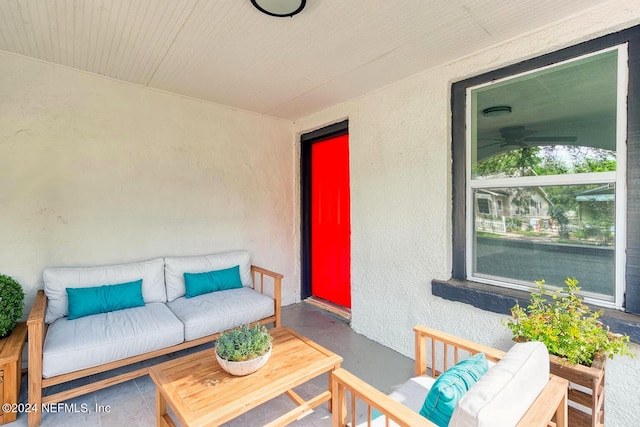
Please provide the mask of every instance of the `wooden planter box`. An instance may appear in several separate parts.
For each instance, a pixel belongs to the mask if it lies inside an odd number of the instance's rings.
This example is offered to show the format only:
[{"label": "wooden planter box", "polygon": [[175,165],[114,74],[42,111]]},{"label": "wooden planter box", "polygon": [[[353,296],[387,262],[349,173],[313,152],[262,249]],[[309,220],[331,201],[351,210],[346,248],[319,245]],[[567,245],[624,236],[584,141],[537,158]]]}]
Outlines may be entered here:
[{"label": "wooden planter box", "polygon": [[[574,427],[590,426],[593,427],[600,427],[604,425],[604,396],[605,374],[605,359],[596,360],[593,366],[589,367],[581,365],[563,365],[560,359],[556,356],[550,354],[550,367],[551,373],[566,379],[570,382],[568,396],[569,401],[568,422],[569,426]],[[586,408],[582,409],[572,406],[572,402]]]},{"label": "wooden planter box", "polygon": [[[22,373],[22,353],[27,333],[26,322],[19,322],[8,337],[0,340],[0,404],[4,404],[17,405],[20,389]],[[12,408],[13,410],[6,413],[0,408],[0,424],[4,424],[16,420],[17,414],[16,408]]]}]

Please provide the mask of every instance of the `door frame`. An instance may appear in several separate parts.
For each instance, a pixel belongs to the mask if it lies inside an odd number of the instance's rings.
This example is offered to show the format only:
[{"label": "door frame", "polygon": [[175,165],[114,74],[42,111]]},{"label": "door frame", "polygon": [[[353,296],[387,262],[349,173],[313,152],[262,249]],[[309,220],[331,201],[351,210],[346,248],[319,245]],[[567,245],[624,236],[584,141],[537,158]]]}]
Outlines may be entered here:
[{"label": "door frame", "polygon": [[301,150],[301,299],[303,300],[312,296],[311,281],[311,186],[311,148],[314,143],[319,142],[348,133],[348,119],[341,122],[335,123],[314,131],[302,134],[300,138]]}]

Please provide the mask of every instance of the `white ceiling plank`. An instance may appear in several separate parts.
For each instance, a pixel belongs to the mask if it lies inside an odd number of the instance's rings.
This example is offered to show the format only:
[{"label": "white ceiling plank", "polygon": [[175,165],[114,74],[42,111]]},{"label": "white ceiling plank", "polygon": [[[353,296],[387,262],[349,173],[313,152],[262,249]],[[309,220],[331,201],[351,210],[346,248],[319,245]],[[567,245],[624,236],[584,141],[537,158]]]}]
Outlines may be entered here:
[{"label": "white ceiling plank", "polygon": [[40,39],[41,39],[42,51],[40,58],[46,61],[53,62],[59,62],[57,55],[57,49],[54,49],[53,38],[54,31],[52,29],[51,20],[47,19],[50,15],[49,8],[50,8],[50,4],[46,2],[31,1],[35,5],[34,9],[35,20],[34,25],[38,25],[38,31]]},{"label": "white ceiling plank", "polygon": [[118,40],[118,35],[121,35],[122,28],[121,25],[124,21],[121,16],[124,7],[126,7],[125,2],[118,0],[120,1],[112,1],[112,6],[109,11],[108,17],[105,21],[104,37],[103,42],[103,48],[100,53],[100,57],[98,61],[98,67],[105,75],[109,75],[110,69],[112,71],[111,62]]},{"label": "white ceiling plank", "polygon": [[2,16],[2,32],[7,43],[6,49],[13,52],[25,55],[28,55],[28,49],[27,47],[28,41],[25,30],[25,25],[20,18],[19,4],[17,0],[12,1],[0,2],[0,13]]},{"label": "white ceiling plank", "polygon": [[[559,18],[570,15],[576,12],[576,3],[571,1],[561,2],[554,0],[537,0],[533,2],[528,1],[494,0],[492,7],[486,7],[486,0],[460,0],[464,6],[478,23],[493,37],[504,39],[523,33],[523,28],[533,29],[549,24],[549,17],[551,13]],[[580,5],[580,9],[586,9],[603,3],[599,0],[583,0]]]},{"label": "white ceiling plank", "polygon": [[109,60],[105,69],[105,75],[123,80],[123,74],[121,70],[123,66],[123,62],[126,57],[127,50],[133,27],[134,27],[138,9],[144,4],[140,2],[121,1],[121,4],[118,10],[117,16],[118,23],[114,30],[114,40],[111,51],[109,53]]}]

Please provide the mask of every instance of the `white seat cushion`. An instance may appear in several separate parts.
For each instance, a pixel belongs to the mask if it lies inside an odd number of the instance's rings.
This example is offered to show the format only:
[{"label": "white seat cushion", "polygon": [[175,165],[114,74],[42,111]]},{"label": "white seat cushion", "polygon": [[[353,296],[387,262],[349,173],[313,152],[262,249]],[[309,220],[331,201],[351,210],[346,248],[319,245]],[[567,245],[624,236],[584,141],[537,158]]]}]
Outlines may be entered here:
[{"label": "white seat cushion", "polygon": [[515,426],[538,396],[549,380],[549,356],[546,346],[540,342],[516,343],[496,365],[491,368],[481,379],[468,390],[458,403],[451,418],[449,426],[456,427],[504,427]]},{"label": "white seat cushion", "polygon": [[184,324],[185,337],[187,341],[227,330],[231,328],[256,321],[274,314],[274,299],[248,287],[232,289],[208,293],[187,299],[182,296],[166,304]]},{"label": "white seat cushion", "polygon": [[420,376],[411,378],[398,388],[389,394],[390,397],[406,406],[414,412],[419,412],[423,405],[426,397],[434,383],[435,379],[429,376]]},{"label": "white seat cushion", "polygon": [[186,292],[184,278],[184,273],[200,273],[230,268],[239,265],[240,278],[243,286],[250,287],[252,286],[250,255],[248,251],[240,250],[208,255],[184,257],[169,257],[165,258],[165,273],[167,300],[171,301],[184,296]]},{"label": "white seat cushion", "polygon": [[[428,376],[421,376],[412,378],[388,395],[393,399],[403,404],[413,411],[417,413],[419,412],[430,389],[435,381],[435,379]],[[374,419],[372,420],[371,427],[382,427],[386,426],[386,417],[380,413],[376,418],[374,413]],[[368,427],[366,419],[358,424],[357,427]],[[389,426],[394,427],[398,425],[392,421],[389,421]]]},{"label": "white seat cushion", "polygon": [[126,283],[143,279],[142,286],[143,299],[146,304],[166,302],[164,270],[164,262],[162,258],[135,263],[96,267],[74,267],[48,268],[43,271],[44,290],[48,300],[45,322],[51,323],[60,318],[68,315],[68,301],[66,288],[82,288]]},{"label": "white seat cushion", "polygon": [[44,343],[43,354],[43,377],[47,378],[58,375],[100,365],[178,344],[184,342],[184,325],[163,303],[152,303],[144,306],[88,316],[72,320],[65,318],[58,319],[49,326]]}]

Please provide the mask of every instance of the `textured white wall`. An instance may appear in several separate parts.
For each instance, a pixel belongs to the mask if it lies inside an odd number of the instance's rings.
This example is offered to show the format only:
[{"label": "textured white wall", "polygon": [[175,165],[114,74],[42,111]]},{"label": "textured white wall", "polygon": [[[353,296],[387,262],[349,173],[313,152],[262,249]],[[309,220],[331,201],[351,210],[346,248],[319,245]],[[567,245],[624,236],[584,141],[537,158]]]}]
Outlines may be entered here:
[{"label": "textured white wall", "polygon": [[293,182],[292,123],[156,91],[0,52],[0,271],[17,279],[26,290],[25,314],[30,308],[36,289],[42,288],[42,270],[49,266],[87,266],[136,261],[163,256],[195,255],[233,249],[249,249],[254,263],[285,274],[283,298],[286,305],[295,301],[300,288],[294,278],[295,262],[293,227]]},{"label": "textured white wall", "polygon": [[[450,86],[456,81],[640,23],[640,1],[619,0],[585,13],[443,66],[432,69],[393,85],[297,121],[295,127],[297,135],[349,117],[350,132],[352,251],[352,328],[408,356],[413,356],[413,337],[411,329],[415,324],[422,323],[473,340],[504,349],[511,345],[510,334],[501,321],[507,317],[479,310],[468,305],[444,300],[431,296],[431,279],[449,279],[452,267],[451,217]],[[606,420],[609,426],[639,425],[637,385],[640,379],[640,359],[620,358],[610,361],[607,376]]]}]

